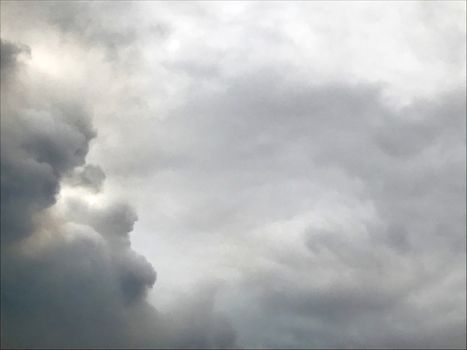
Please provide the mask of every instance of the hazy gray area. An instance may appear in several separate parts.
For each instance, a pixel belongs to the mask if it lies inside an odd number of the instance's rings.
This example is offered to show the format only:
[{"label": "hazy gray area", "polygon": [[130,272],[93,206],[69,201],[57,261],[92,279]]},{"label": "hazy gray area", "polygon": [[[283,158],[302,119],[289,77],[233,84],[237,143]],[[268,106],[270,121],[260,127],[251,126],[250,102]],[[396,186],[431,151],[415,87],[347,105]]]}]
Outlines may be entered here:
[{"label": "hazy gray area", "polygon": [[95,2],[1,1],[1,341],[4,348],[466,348],[466,2]]}]

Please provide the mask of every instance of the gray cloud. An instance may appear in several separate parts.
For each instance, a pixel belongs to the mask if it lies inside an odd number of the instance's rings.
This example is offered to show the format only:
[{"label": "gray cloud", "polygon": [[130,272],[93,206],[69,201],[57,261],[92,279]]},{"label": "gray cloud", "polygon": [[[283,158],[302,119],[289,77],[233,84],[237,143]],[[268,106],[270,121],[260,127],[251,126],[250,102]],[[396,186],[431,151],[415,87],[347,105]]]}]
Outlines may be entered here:
[{"label": "gray cloud", "polygon": [[[138,15],[137,7],[130,1],[123,1],[113,4],[105,2],[81,1],[66,3],[59,1],[32,2],[27,6],[14,1],[2,6],[9,18],[22,18],[21,22],[16,22],[16,27],[25,32],[39,27],[45,30],[60,33],[63,43],[77,43],[89,48],[100,50],[105,54],[105,58],[114,63],[123,60],[128,68],[132,60],[138,60],[138,46],[141,38],[149,37],[153,42],[158,42],[166,37],[170,31],[168,25],[160,21],[145,23],[136,20],[127,14]],[[125,59],[128,52],[129,60]]]},{"label": "gray cloud", "polygon": [[[97,192],[105,176],[99,167],[86,165],[74,170],[84,164],[90,141],[95,135],[87,115],[75,104],[51,103],[58,108],[45,109],[42,104],[35,104],[42,96],[35,96],[34,100],[20,99],[21,103],[14,106],[15,83],[13,75],[4,80],[2,74],[2,100],[7,97],[10,103],[2,112],[1,198],[2,202],[2,293],[2,347],[23,348],[170,347],[175,340],[180,347],[204,346],[233,346],[235,339],[230,333],[224,333],[230,327],[228,322],[214,330],[198,326],[198,321],[209,322],[212,311],[201,306],[193,312],[193,319],[187,321],[181,315],[181,325],[171,325],[170,316],[162,316],[145,301],[146,292],[155,283],[156,273],[146,259],[131,249],[128,235],[137,219],[134,210],[126,204],[114,203],[94,210],[83,202],[70,207],[77,212],[55,217],[47,211],[55,202],[62,181],[67,175],[79,182],[67,181],[76,187],[90,186]],[[22,51],[20,46],[2,41],[2,71],[15,73],[17,56]],[[188,331],[189,336],[179,340],[180,331]]]},{"label": "gray cloud", "polygon": [[[465,102],[463,91],[455,91],[434,101],[420,100],[399,111],[384,103],[378,86],[314,86],[300,80],[284,79],[274,72],[261,72],[234,80],[223,90],[216,92],[200,90],[193,93],[185,104],[163,123],[158,138],[170,140],[163,144],[173,148],[173,157],[187,160],[180,165],[172,163],[167,169],[176,185],[196,198],[186,211],[178,212],[179,230],[189,227],[201,237],[223,233],[240,246],[244,240],[260,246],[267,245],[268,235],[256,241],[240,231],[262,230],[269,222],[286,223],[308,204],[326,200],[326,191],[339,191],[343,202],[333,204],[351,211],[346,201],[355,196],[357,205],[367,205],[374,211],[370,220],[326,229],[309,228],[299,235],[308,252],[300,253],[281,244],[271,251],[256,248],[271,261],[272,267],[239,266],[245,282],[234,287],[237,293],[251,299],[240,306],[235,325],[244,343],[264,348],[409,347],[422,348],[450,347],[461,348],[465,346],[465,300],[464,296],[465,273]],[[296,234],[285,226],[280,237]],[[334,221],[341,225],[337,212]]]},{"label": "gray cloud", "polygon": [[[27,8],[19,2],[1,6],[7,37],[19,37],[33,48],[5,42],[2,47],[2,346],[186,348],[232,347],[263,348],[465,348],[465,195],[465,82],[457,78],[465,69],[464,5],[407,3],[399,6],[294,4],[287,8],[270,4],[199,4],[93,3],[34,3]],[[28,55],[38,71],[50,69],[57,80],[44,86],[25,75]],[[64,60],[43,53],[49,47],[64,49]],[[68,72],[81,95],[65,90]],[[77,64],[78,78],[68,69],[71,61]],[[34,61],[35,45],[42,54]],[[119,197],[130,198],[131,206]],[[97,138],[89,119],[99,132]]]},{"label": "gray cloud", "polygon": [[102,169],[98,166],[90,164],[86,164],[84,167],[76,168],[74,172],[70,177],[70,181],[73,186],[82,186],[90,189],[96,192],[100,191],[104,182],[105,178],[105,174]]},{"label": "gray cloud", "polygon": [[[29,105],[23,99],[27,97],[20,92],[16,98],[23,100],[19,106],[10,106],[8,102],[14,100],[10,93],[16,91],[15,86],[16,82],[10,82],[11,76],[4,80],[2,74],[2,100],[7,101],[2,109],[1,149],[1,158],[2,180],[1,184],[2,210],[2,244],[21,238],[31,233],[33,214],[53,205],[61,177],[74,167],[83,163],[88,149],[89,140],[94,137],[94,133],[88,122],[83,116],[83,112],[75,106],[59,106],[53,111],[43,109],[39,106]],[[25,49],[14,44],[2,41],[2,73],[7,74],[16,70],[16,57]],[[60,118],[65,114],[67,118]]]},{"label": "gray cloud", "polygon": [[18,64],[18,59],[20,55],[26,54],[30,55],[30,48],[24,45],[19,45],[6,41],[2,41],[2,51],[0,64],[2,69],[1,71],[2,75],[2,80],[6,79],[8,75],[12,74],[12,71],[15,72]]}]

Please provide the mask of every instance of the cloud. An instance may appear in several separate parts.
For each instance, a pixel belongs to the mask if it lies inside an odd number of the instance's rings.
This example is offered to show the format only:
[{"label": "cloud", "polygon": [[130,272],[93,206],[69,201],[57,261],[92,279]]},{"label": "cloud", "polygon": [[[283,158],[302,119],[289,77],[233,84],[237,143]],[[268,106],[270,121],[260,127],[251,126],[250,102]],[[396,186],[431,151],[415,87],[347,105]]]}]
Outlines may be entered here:
[{"label": "cloud", "polygon": [[[138,52],[138,45],[142,43],[140,39],[148,36],[154,41],[159,41],[166,37],[170,31],[168,25],[160,21],[152,21],[147,23],[137,7],[130,2],[121,2],[113,5],[103,2],[93,2],[87,1],[65,4],[60,1],[47,1],[42,3],[34,2],[26,7],[19,3],[13,2],[4,5],[5,17],[12,18],[22,17],[23,21],[16,23],[16,30],[26,33],[34,28],[40,27],[47,33],[59,33],[63,42],[75,44],[101,51],[108,62],[115,63],[123,59],[128,68],[129,61],[137,59]],[[127,52],[131,59],[126,61]]]},{"label": "cloud", "polygon": [[96,192],[100,191],[101,188],[105,179],[105,174],[102,169],[98,166],[90,164],[88,164],[85,166],[80,168],[76,168],[73,175],[72,175],[70,180],[74,186],[82,186],[90,189]]},{"label": "cloud", "polygon": [[399,6],[298,4],[285,7],[252,3],[212,4],[119,3],[115,8],[105,3],[39,3],[26,7],[19,2],[2,4],[2,36],[29,44],[2,43],[2,71],[2,346],[183,348],[187,347],[308,348],[370,347],[397,348],[465,348],[465,113],[465,4],[403,4]]},{"label": "cloud", "polygon": [[[87,120],[83,116],[83,112],[74,105],[57,106],[55,111],[45,110],[38,106],[28,104],[23,100],[20,106],[12,106],[8,103],[16,99],[21,100],[27,97],[20,91],[17,96],[12,97],[11,92],[15,93],[15,81],[11,82],[12,76],[4,80],[2,74],[2,99],[7,101],[2,109],[2,129],[1,133],[2,159],[1,164],[2,174],[1,193],[3,206],[2,213],[2,244],[21,238],[31,233],[33,229],[33,214],[42,210],[53,204],[58,190],[60,180],[63,175],[74,167],[83,163],[88,149],[88,142],[95,135]],[[13,72],[19,67],[15,64],[17,55],[26,50],[14,44],[2,41],[2,71],[6,74]],[[66,120],[60,117],[67,114]]]},{"label": "cloud", "polygon": [[17,45],[7,41],[2,41],[2,52],[0,64],[2,69],[1,71],[3,80],[3,75],[7,76],[8,74],[12,74],[11,71],[15,71],[18,64],[18,57],[25,54],[29,55],[30,53],[29,47],[22,45]]},{"label": "cloud", "polygon": [[[176,338],[181,326],[190,335],[177,342],[182,348],[200,344],[204,347],[233,345],[235,340],[231,333],[224,335],[229,326],[228,320],[214,329],[206,329],[197,325],[200,320],[210,321],[212,307],[195,309],[192,320],[185,320],[181,315],[181,325],[170,325],[170,316],[162,316],[145,300],[146,292],[155,283],[156,273],[148,261],[131,249],[128,236],[137,217],[129,204],[107,202],[99,209],[91,207],[80,196],[70,199],[75,201],[75,213],[52,210],[62,183],[77,189],[87,186],[98,192],[105,175],[99,167],[84,164],[90,141],[96,134],[91,126],[89,116],[76,103],[69,105],[56,101],[41,102],[49,96],[35,95],[33,100],[14,88],[17,83],[25,87],[33,82],[15,81],[22,76],[10,76],[5,81],[2,74],[2,99],[7,98],[10,103],[2,111],[2,155],[1,159],[2,239],[2,347],[20,348],[131,347],[168,347]],[[20,46],[2,41],[2,72],[16,74],[18,54],[24,51]],[[68,176],[75,177],[75,181],[63,181]],[[43,108],[50,103],[56,108]]]},{"label": "cloud", "polygon": [[[255,347],[275,348],[372,347],[464,347],[465,306],[465,263],[465,101],[462,89],[440,96],[435,100],[417,100],[402,109],[386,104],[379,86],[337,84],[313,85],[289,74],[286,78],[276,71],[263,71],[229,80],[224,89],[195,91],[159,126],[157,141],[166,146],[175,159],[184,159],[183,163],[171,163],[156,176],[160,187],[172,194],[182,206],[174,209],[178,221],[164,228],[176,233],[188,231],[203,243],[190,245],[202,248],[210,235],[212,244],[241,275],[225,293],[224,306],[232,316],[240,343]],[[213,252],[208,259],[222,259]]]},{"label": "cloud", "polygon": [[[270,264],[244,267],[245,286],[237,288],[253,298],[245,305],[260,305],[254,315],[238,317],[239,334],[248,334],[247,342],[268,348],[379,347],[464,347],[465,306],[465,131],[464,125],[466,109],[463,91],[457,91],[434,101],[418,101],[399,111],[384,104],[376,90],[357,87],[333,86],[307,87],[293,81],[294,90],[281,79],[263,82],[259,76],[244,78],[245,83],[215,97],[216,104],[228,107],[228,122],[211,110],[213,103],[197,99],[193,108],[187,107],[198,119],[186,130],[205,135],[204,127],[216,130],[216,139],[204,139],[186,149],[207,162],[202,165],[211,169],[209,183],[220,181],[222,188],[249,188],[251,204],[237,194],[238,202],[213,199],[217,207],[225,205],[235,218],[248,217],[250,209],[257,210],[253,224],[256,232],[264,232],[256,242],[260,256],[266,256]],[[318,204],[310,209],[309,228],[300,232],[290,223],[308,201]],[[359,207],[368,201],[371,206],[370,216],[362,220],[347,197],[355,197]],[[246,180],[250,178],[261,178],[261,186],[270,186],[272,202],[263,203],[261,187]],[[327,195],[334,191],[341,193],[330,204],[329,213],[320,213]],[[296,183],[302,195],[291,194],[291,187],[280,188],[291,182]],[[271,221],[279,226],[277,234],[266,229]],[[341,206],[354,217],[349,220],[339,212]],[[259,219],[261,204],[267,208],[263,222]],[[309,250],[303,254],[299,244],[304,244]],[[313,184],[322,189],[313,192]],[[224,225],[226,221],[222,216],[218,221]],[[234,192],[226,190],[225,198]],[[184,139],[201,140],[197,136]],[[439,312],[443,315],[441,319],[435,316]],[[215,217],[216,211],[206,215]],[[192,180],[203,183],[205,179]]]}]

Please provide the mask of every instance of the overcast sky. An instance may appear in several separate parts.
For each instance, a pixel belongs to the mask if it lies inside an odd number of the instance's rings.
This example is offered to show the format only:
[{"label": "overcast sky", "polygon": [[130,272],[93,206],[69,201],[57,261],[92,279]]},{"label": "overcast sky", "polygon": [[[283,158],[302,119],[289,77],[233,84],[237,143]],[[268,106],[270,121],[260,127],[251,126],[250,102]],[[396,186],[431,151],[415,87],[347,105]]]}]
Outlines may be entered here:
[{"label": "overcast sky", "polygon": [[466,348],[466,5],[465,1],[311,2],[93,2],[1,1],[1,159],[2,347],[275,348]]}]

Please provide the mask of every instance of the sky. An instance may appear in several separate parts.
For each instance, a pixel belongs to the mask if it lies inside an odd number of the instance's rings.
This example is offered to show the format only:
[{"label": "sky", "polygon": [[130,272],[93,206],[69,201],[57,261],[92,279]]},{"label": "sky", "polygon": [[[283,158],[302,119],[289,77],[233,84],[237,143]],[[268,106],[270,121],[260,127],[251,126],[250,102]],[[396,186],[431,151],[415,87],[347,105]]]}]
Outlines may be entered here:
[{"label": "sky", "polygon": [[312,1],[308,2],[82,1],[1,1],[1,346],[7,348],[466,348],[466,5],[465,1]]}]

